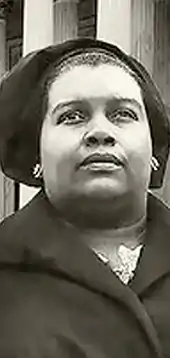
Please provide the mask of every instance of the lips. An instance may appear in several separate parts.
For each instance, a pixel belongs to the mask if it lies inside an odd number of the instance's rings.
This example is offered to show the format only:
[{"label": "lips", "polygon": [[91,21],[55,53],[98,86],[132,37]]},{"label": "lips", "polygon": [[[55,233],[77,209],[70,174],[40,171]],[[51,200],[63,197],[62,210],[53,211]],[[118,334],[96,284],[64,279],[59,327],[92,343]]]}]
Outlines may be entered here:
[{"label": "lips", "polygon": [[106,153],[106,154],[95,153],[95,154],[89,156],[85,158],[81,164],[80,163],[80,167],[85,167],[94,165],[99,168],[103,166],[103,168],[106,167],[110,168],[112,166],[122,166],[123,164],[123,162],[118,156],[111,154]]}]

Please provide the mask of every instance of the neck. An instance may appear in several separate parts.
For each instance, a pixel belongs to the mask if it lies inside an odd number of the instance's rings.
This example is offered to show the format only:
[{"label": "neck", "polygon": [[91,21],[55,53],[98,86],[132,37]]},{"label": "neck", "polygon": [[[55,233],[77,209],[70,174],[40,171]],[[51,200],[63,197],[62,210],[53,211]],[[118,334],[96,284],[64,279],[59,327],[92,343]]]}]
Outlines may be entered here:
[{"label": "neck", "polygon": [[146,217],[144,215],[141,219],[128,226],[123,227],[116,229],[103,230],[89,229],[80,231],[80,238],[92,249],[97,252],[105,253],[107,256],[116,249],[122,244],[131,249],[143,243],[143,239],[145,230]]},{"label": "neck", "polygon": [[98,200],[91,200],[89,203],[89,200],[77,200],[72,198],[63,203],[58,205],[53,204],[57,209],[57,210],[65,220],[81,231],[85,232],[89,230],[102,232],[104,230],[116,230],[132,226],[146,216],[147,195],[140,200],[136,197],[130,198],[127,197],[122,200],[120,198],[116,198],[112,200],[106,202]]},{"label": "neck", "polygon": [[97,253],[103,253],[108,257],[116,252],[119,246],[123,244],[129,248],[134,248],[140,244],[144,238],[145,225],[147,200],[147,194],[142,202],[134,199],[128,206],[126,201],[124,201],[124,205],[120,206],[120,200],[117,206],[115,202],[111,204],[107,202],[107,206],[97,205],[95,207],[96,202],[92,202],[91,205],[86,206],[81,203],[74,202],[70,200],[67,205],[59,206],[53,204],[53,208],[57,209],[57,216],[59,215],[63,222],[64,226],[67,226],[73,230],[80,240],[81,240],[93,250]]}]

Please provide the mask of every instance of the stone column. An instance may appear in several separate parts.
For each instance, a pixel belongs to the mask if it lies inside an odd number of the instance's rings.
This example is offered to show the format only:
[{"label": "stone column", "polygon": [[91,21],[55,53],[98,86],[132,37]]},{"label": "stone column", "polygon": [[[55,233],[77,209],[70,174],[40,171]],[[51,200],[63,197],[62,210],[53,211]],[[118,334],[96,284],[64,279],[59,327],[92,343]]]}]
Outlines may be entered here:
[{"label": "stone column", "polygon": [[106,1],[102,0],[98,0],[97,15],[97,39],[103,40],[117,45],[129,54],[131,51],[131,0],[112,0]]},{"label": "stone column", "polygon": [[[10,179],[3,175],[3,174],[0,170],[0,220],[12,213],[13,213],[14,209],[14,182]],[[6,70],[6,16],[8,12],[12,9],[13,1],[1,0],[0,1],[0,79],[4,74]]]},{"label": "stone column", "polygon": [[78,26],[77,5],[79,1],[80,0],[55,0],[54,3],[54,43],[59,43],[69,39],[76,38],[78,33]]},{"label": "stone column", "polygon": [[[23,55],[25,55],[33,50],[40,49],[49,45],[53,44],[53,0],[24,0],[24,13],[23,36]],[[20,207],[24,206],[38,191],[37,189],[28,187],[24,185],[20,185]]]},{"label": "stone column", "polygon": [[151,75],[153,74],[154,56],[154,25],[155,27],[154,20],[155,16],[154,7],[154,0],[132,0],[132,19],[131,23],[132,37],[132,54],[143,63]]},{"label": "stone column", "polygon": [[6,52],[5,50],[6,46],[6,42],[5,25],[5,17],[3,8],[1,8],[1,3],[0,6],[0,78],[5,72],[5,66]]},{"label": "stone column", "polygon": [[53,0],[24,0],[24,14],[23,37],[23,53],[24,55],[33,50],[39,49],[49,45],[53,43]]},{"label": "stone column", "polygon": [[[170,4],[169,0],[164,0],[162,1],[158,0],[154,2],[155,9],[155,13],[154,20],[155,18],[154,29],[154,67],[153,76],[163,98],[165,104],[167,108],[167,112],[169,116],[169,122],[170,120],[170,95],[169,97],[170,89],[170,26],[169,28],[170,20]],[[163,185],[161,189],[153,191],[154,193],[160,197],[170,208],[170,156],[169,156]]]},{"label": "stone column", "polygon": [[[3,8],[0,3],[0,80],[1,78],[5,72],[5,19],[4,8]],[[2,220],[4,216],[5,202],[5,178],[2,172],[0,170],[0,220]]]}]

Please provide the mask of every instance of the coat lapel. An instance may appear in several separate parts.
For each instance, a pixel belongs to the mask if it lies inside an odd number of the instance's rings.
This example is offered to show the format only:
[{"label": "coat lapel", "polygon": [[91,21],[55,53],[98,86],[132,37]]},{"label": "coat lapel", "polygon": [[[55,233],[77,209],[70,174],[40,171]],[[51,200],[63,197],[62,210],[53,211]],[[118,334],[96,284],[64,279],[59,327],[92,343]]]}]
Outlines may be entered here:
[{"label": "coat lapel", "polygon": [[169,210],[164,205],[164,204],[154,197],[149,195],[148,206],[148,215],[146,237],[145,241],[145,245],[134,277],[128,286],[138,295],[140,295],[158,280],[170,271],[170,229],[169,216],[170,218]]},{"label": "coat lapel", "polygon": [[[165,261],[156,271],[156,266],[159,250],[159,244],[158,243],[152,247],[153,240],[149,240],[143,254],[136,277],[129,287],[125,286],[107,266],[102,262],[97,257],[79,238],[78,232],[72,226],[68,226],[58,217],[56,217],[56,213],[46,198],[42,191],[27,207],[18,212],[16,216],[10,218],[1,225],[0,232],[1,242],[0,259],[1,265],[19,265],[27,270],[44,270],[54,275],[62,275],[93,291],[103,294],[117,301],[134,315],[149,341],[153,349],[158,353],[160,349],[156,334],[151,321],[136,294],[142,290],[150,284],[165,271]],[[156,236],[157,231],[153,229],[152,221],[149,223],[148,235]],[[152,270],[148,272],[150,260],[150,256],[152,259]]]}]

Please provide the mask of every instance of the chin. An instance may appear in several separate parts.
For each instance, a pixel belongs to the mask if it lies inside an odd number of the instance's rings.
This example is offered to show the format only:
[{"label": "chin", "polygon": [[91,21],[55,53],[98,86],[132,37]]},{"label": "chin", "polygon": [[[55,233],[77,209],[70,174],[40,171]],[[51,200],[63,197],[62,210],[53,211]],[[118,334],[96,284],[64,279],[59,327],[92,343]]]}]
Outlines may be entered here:
[{"label": "chin", "polygon": [[82,196],[93,199],[101,200],[105,199],[109,200],[113,200],[113,198],[119,197],[126,194],[127,193],[127,189],[126,185],[122,185],[120,182],[111,180],[106,178],[107,179],[102,180],[98,180],[87,182],[82,188],[78,190],[79,194],[82,194]]}]

